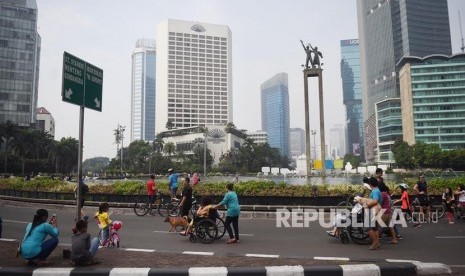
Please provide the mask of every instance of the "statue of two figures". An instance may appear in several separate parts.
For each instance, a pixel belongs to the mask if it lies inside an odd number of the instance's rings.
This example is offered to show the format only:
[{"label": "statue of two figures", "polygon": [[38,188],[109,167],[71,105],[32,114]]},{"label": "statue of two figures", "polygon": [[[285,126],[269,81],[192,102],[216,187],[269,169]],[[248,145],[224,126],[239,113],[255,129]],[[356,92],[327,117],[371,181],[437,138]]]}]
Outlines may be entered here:
[{"label": "statue of two figures", "polygon": [[[311,64],[311,68],[321,68],[320,57],[323,58],[322,52],[318,51],[318,47],[312,47],[312,46],[309,42],[306,47],[301,39],[300,41],[306,53],[306,60],[305,69],[309,69],[309,63]],[[313,58],[312,56],[313,53]]]}]

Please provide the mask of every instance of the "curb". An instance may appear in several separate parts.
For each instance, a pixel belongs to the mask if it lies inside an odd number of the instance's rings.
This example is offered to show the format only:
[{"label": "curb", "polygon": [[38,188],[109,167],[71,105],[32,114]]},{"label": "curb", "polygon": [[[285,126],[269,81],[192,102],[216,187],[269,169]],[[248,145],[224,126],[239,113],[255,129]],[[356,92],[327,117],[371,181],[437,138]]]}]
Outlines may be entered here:
[{"label": "curb", "polygon": [[188,268],[184,267],[174,268],[91,268],[87,267],[73,268],[40,268],[6,267],[0,268],[0,275],[55,275],[66,276],[71,275],[75,276],[84,275],[104,276],[111,275],[133,275],[140,276],[159,275],[182,276],[227,276],[231,275],[238,276],[277,276],[288,275],[301,276],[310,275],[333,276],[349,276],[353,275],[362,276],[368,276],[381,275],[385,276],[430,275],[447,275],[451,274],[451,270],[446,266],[442,264],[432,263],[418,263],[393,263],[377,264],[331,265],[299,266],[276,266],[254,267],[192,267]]}]

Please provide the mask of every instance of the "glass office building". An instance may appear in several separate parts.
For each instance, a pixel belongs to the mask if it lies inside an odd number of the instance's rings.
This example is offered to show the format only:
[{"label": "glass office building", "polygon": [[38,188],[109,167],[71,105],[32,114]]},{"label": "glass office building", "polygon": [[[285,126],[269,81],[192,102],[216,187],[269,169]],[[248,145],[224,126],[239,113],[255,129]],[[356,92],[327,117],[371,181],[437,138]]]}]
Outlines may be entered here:
[{"label": "glass office building", "polygon": [[410,144],[420,141],[426,143],[435,143],[445,150],[465,149],[465,53],[451,56],[439,55],[431,55],[423,58],[415,57],[404,57],[399,63],[400,69],[400,88],[402,103],[403,140]]},{"label": "glass office building", "polygon": [[40,51],[41,39],[37,31],[37,6],[35,0],[0,0],[0,122],[10,121],[21,126],[31,127],[36,121],[38,90]]},{"label": "glass office building", "polygon": [[357,6],[361,59],[362,89],[363,112],[365,135],[365,159],[369,162],[376,161],[376,138],[372,136],[377,134],[372,131],[375,121],[375,104],[388,98],[399,98],[398,69],[395,64],[404,56],[426,56],[432,54],[451,54],[451,46],[449,20],[447,0],[426,1],[422,0],[401,0],[397,1],[375,0],[357,0]]},{"label": "glass office building", "polygon": [[388,164],[396,163],[392,151],[392,147],[397,139],[402,139],[402,133],[401,102],[400,98],[390,98],[376,103],[376,127],[378,131],[377,140],[378,147],[377,154],[377,163]]},{"label": "glass office building", "polygon": [[261,103],[262,125],[262,130],[267,132],[268,136],[268,143],[271,147],[278,148],[283,156],[289,156],[289,142],[290,124],[289,105],[288,82],[288,75],[285,73],[278,73],[261,85]]},{"label": "glass office building", "polygon": [[364,143],[363,134],[364,134],[363,127],[362,100],[360,73],[360,52],[358,39],[340,40],[341,52],[341,73],[343,93],[343,101],[346,111],[347,132],[346,133],[346,145],[347,153],[357,155],[361,155],[363,160],[363,147]]},{"label": "glass office building", "polygon": [[131,113],[131,141],[137,140],[154,141],[156,132],[155,125],[155,97],[156,93],[155,91],[156,83],[155,79],[156,69],[156,55],[155,40],[145,39],[139,39],[136,44],[136,48],[133,52],[132,57],[132,80]]},{"label": "glass office building", "polygon": [[306,143],[305,130],[300,128],[291,128],[290,131],[290,153],[292,157],[296,157],[306,153]]}]

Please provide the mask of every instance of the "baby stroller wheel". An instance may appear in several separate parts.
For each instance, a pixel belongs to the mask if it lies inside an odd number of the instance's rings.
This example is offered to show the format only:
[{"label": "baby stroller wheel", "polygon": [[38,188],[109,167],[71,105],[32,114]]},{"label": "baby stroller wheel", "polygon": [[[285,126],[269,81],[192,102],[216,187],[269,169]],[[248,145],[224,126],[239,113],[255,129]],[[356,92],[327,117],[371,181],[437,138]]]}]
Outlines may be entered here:
[{"label": "baby stroller wheel", "polygon": [[189,237],[190,242],[195,243],[197,242],[197,239],[195,235],[191,233],[190,232]]},{"label": "baby stroller wheel", "polygon": [[342,232],[340,235],[340,239],[343,244],[348,244],[350,240],[349,236],[346,232]]}]

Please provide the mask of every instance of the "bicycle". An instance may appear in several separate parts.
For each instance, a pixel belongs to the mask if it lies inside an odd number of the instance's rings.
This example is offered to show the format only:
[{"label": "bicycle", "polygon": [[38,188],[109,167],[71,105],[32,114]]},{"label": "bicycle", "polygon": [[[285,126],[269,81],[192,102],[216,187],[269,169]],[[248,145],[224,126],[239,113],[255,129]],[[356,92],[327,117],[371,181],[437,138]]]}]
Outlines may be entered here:
[{"label": "bicycle", "polygon": [[142,198],[137,202],[135,204],[133,208],[134,211],[137,216],[144,216],[149,213],[152,215],[156,215],[153,212],[154,209],[157,209],[159,215],[163,217],[167,216],[168,214],[166,211],[166,205],[162,196],[159,190],[157,190],[157,194],[154,203],[150,203],[148,196]]},{"label": "bicycle", "polygon": [[100,229],[99,233],[98,234],[98,239],[101,247],[112,247],[119,248],[120,246],[120,239],[119,235],[117,231],[122,228],[122,222],[120,221],[115,221],[109,225],[109,234],[107,238],[108,239],[103,239],[103,229]]},{"label": "bicycle", "polygon": [[[179,215],[181,210],[180,211],[179,205],[181,201],[180,200],[176,198],[172,198],[170,203],[166,204],[166,205],[165,209],[167,214],[172,217],[180,216]],[[196,213],[199,207],[199,205],[196,198],[193,195],[192,197],[192,206],[190,210],[191,215],[194,216]]]},{"label": "bicycle", "polygon": [[[428,196],[428,198],[430,209],[430,213],[432,214],[436,214],[436,219],[439,219],[443,217],[445,213],[445,207],[443,203],[436,200],[432,196]],[[411,206],[413,207],[413,215],[418,214],[419,214],[421,206],[420,201],[418,197],[417,197],[411,202]],[[417,221],[419,221],[420,217],[417,217]],[[423,207],[423,209],[426,209],[428,207]]]}]

